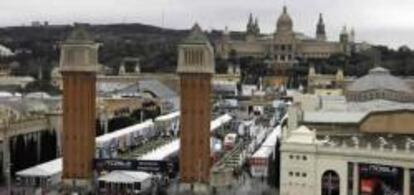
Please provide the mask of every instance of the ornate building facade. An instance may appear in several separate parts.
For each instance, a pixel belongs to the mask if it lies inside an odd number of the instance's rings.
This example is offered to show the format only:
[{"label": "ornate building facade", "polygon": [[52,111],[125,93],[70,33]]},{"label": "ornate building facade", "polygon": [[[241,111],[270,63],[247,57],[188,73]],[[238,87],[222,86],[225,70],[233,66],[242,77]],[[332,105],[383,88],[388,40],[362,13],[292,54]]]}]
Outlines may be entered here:
[{"label": "ornate building facade", "polygon": [[321,95],[343,95],[343,91],[346,86],[346,82],[344,74],[342,69],[337,69],[337,70],[336,74],[321,74],[316,72],[315,67],[311,66],[309,69],[308,75],[307,92],[312,94]]},{"label": "ornate building facade", "polygon": [[281,15],[280,15],[276,25],[276,29],[274,33],[269,35],[261,35],[257,18],[253,23],[253,17],[250,15],[245,38],[241,40],[233,39],[227,27],[221,38],[216,44],[216,49],[218,56],[226,59],[235,54],[238,57],[244,57],[248,56],[268,58],[272,60],[272,63],[276,69],[283,70],[294,64],[297,59],[325,59],[334,54],[349,52],[350,45],[354,39],[354,32],[348,33],[345,27],[340,35],[340,42],[328,41],[327,39],[324,21],[321,13],[316,26],[316,33],[315,38],[309,37],[301,33],[294,32],[294,24],[292,19],[290,16],[286,7],[284,7]]}]

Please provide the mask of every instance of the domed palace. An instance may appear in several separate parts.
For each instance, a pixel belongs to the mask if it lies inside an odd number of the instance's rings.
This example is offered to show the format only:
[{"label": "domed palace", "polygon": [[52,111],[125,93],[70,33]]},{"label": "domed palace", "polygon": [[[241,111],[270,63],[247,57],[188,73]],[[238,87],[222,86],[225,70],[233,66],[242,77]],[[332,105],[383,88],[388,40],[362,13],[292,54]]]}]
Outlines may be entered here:
[{"label": "domed palace", "polygon": [[346,97],[348,101],[354,101],[359,102],[368,101],[376,99],[380,99],[401,102],[414,102],[414,91],[405,81],[390,74],[390,71],[384,68],[380,67],[375,68],[370,70],[368,74],[356,80],[346,88]]},{"label": "domed palace", "polygon": [[231,32],[226,28],[223,33],[221,38],[215,43],[216,47],[217,55],[225,59],[234,54],[238,57],[265,57],[270,59],[273,65],[287,68],[295,62],[297,58],[306,59],[325,59],[334,54],[341,53],[347,53],[350,46],[354,41],[354,35],[353,30],[348,33],[345,27],[339,37],[339,41],[327,41],[324,19],[321,13],[316,22],[315,37],[310,37],[302,33],[296,32],[294,28],[294,22],[285,5],[277,21],[275,33],[267,34],[260,34],[259,20],[251,14],[248,21],[246,32],[239,33],[235,32]]}]

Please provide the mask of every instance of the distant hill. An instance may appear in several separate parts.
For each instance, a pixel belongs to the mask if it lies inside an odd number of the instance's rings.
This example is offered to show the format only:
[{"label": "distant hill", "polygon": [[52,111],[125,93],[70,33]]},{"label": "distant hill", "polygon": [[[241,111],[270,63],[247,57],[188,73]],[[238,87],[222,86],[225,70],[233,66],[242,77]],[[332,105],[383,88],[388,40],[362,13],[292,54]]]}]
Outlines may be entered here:
[{"label": "distant hill", "polygon": [[[141,57],[142,71],[163,71],[167,72],[175,70],[176,62],[176,45],[188,34],[188,30],[175,30],[140,24],[109,24],[107,25],[89,25],[88,30],[98,43],[102,44],[99,55],[99,61],[106,66],[111,67],[116,73],[120,62],[123,57]],[[17,58],[20,66],[12,72],[18,75],[25,75],[30,74],[34,76],[38,75],[38,67],[41,66],[43,71],[48,74],[54,65],[56,66],[59,56],[59,43],[66,38],[71,31],[71,26],[67,25],[49,25],[51,26],[29,27],[14,27],[0,28],[0,43],[10,48],[14,51],[18,53]]]},{"label": "distant hill", "polygon": [[[167,29],[154,26],[135,23],[125,24],[89,25],[88,30],[97,42],[101,43],[99,54],[99,62],[108,67],[115,75],[119,69],[119,65],[123,57],[139,57],[141,61],[141,70],[147,72],[174,72],[177,64],[177,44],[188,35],[189,30],[181,30]],[[0,59],[0,63],[9,60],[16,60],[20,66],[13,66],[12,73],[16,75],[30,75],[37,78],[41,70],[43,74],[43,80],[47,81],[53,67],[57,66],[59,58],[59,43],[66,38],[71,31],[71,25],[51,25],[36,27],[14,27],[0,28],[0,43],[10,48],[18,54],[16,59]],[[359,53],[355,53],[348,57],[340,56],[333,56],[327,60],[311,62],[300,62],[292,72],[292,77],[306,77],[308,68],[310,63],[314,64],[320,73],[334,73],[338,67],[342,67],[347,75],[362,76],[371,68],[376,65],[380,65],[390,69],[393,74],[403,76],[414,76],[414,51],[407,47],[402,47],[396,51],[383,46],[376,46],[371,51]],[[262,68],[263,59],[238,59],[232,63],[240,63],[244,78],[251,78],[256,82],[260,76],[270,72]],[[217,72],[226,72],[227,62],[219,59],[216,63]],[[213,30],[207,34],[212,41],[220,38],[222,31]],[[234,39],[244,39],[244,32],[231,32]]]}]

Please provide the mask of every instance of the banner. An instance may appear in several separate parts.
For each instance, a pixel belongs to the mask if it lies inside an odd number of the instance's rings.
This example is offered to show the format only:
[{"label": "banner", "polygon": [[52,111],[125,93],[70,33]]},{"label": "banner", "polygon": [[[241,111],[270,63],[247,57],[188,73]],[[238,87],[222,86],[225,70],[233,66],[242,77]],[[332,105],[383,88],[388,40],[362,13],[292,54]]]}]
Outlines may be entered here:
[{"label": "banner", "polygon": [[403,195],[403,168],[373,164],[365,164],[361,163],[359,166],[359,179],[360,177],[359,186],[359,190],[361,195]]},{"label": "banner", "polygon": [[138,160],[116,159],[95,159],[94,162],[94,167],[97,171],[101,171],[106,170],[104,171],[122,170],[139,171],[155,173],[168,173],[172,172],[173,168],[173,163],[172,163],[165,161],[160,161]]}]

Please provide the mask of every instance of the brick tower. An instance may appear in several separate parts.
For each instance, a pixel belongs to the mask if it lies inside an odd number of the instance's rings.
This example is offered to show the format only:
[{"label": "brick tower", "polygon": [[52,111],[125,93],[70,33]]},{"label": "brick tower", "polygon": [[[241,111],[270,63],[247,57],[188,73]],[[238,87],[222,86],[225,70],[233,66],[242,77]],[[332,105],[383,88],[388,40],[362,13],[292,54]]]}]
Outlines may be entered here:
[{"label": "brick tower", "polygon": [[60,66],[63,79],[63,172],[62,177],[64,186],[66,190],[74,190],[82,192],[91,191],[91,180],[93,171],[92,166],[95,147],[95,111],[96,83],[97,57],[98,45],[91,40],[83,25],[75,24],[75,28],[69,37],[61,46]]},{"label": "brick tower", "polygon": [[211,78],[215,71],[214,56],[213,48],[199,26],[195,24],[189,37],[182,42],[178,48],[178,67],[177,71],[180,75],[181,97],[181,125],[180,136],[181,142],[180,157],[180,170],[181,182],[185,184],[208,184],[211,164],[210,157],[210,131],[211,111],[210,98],[212,89],[211,84]]}]

